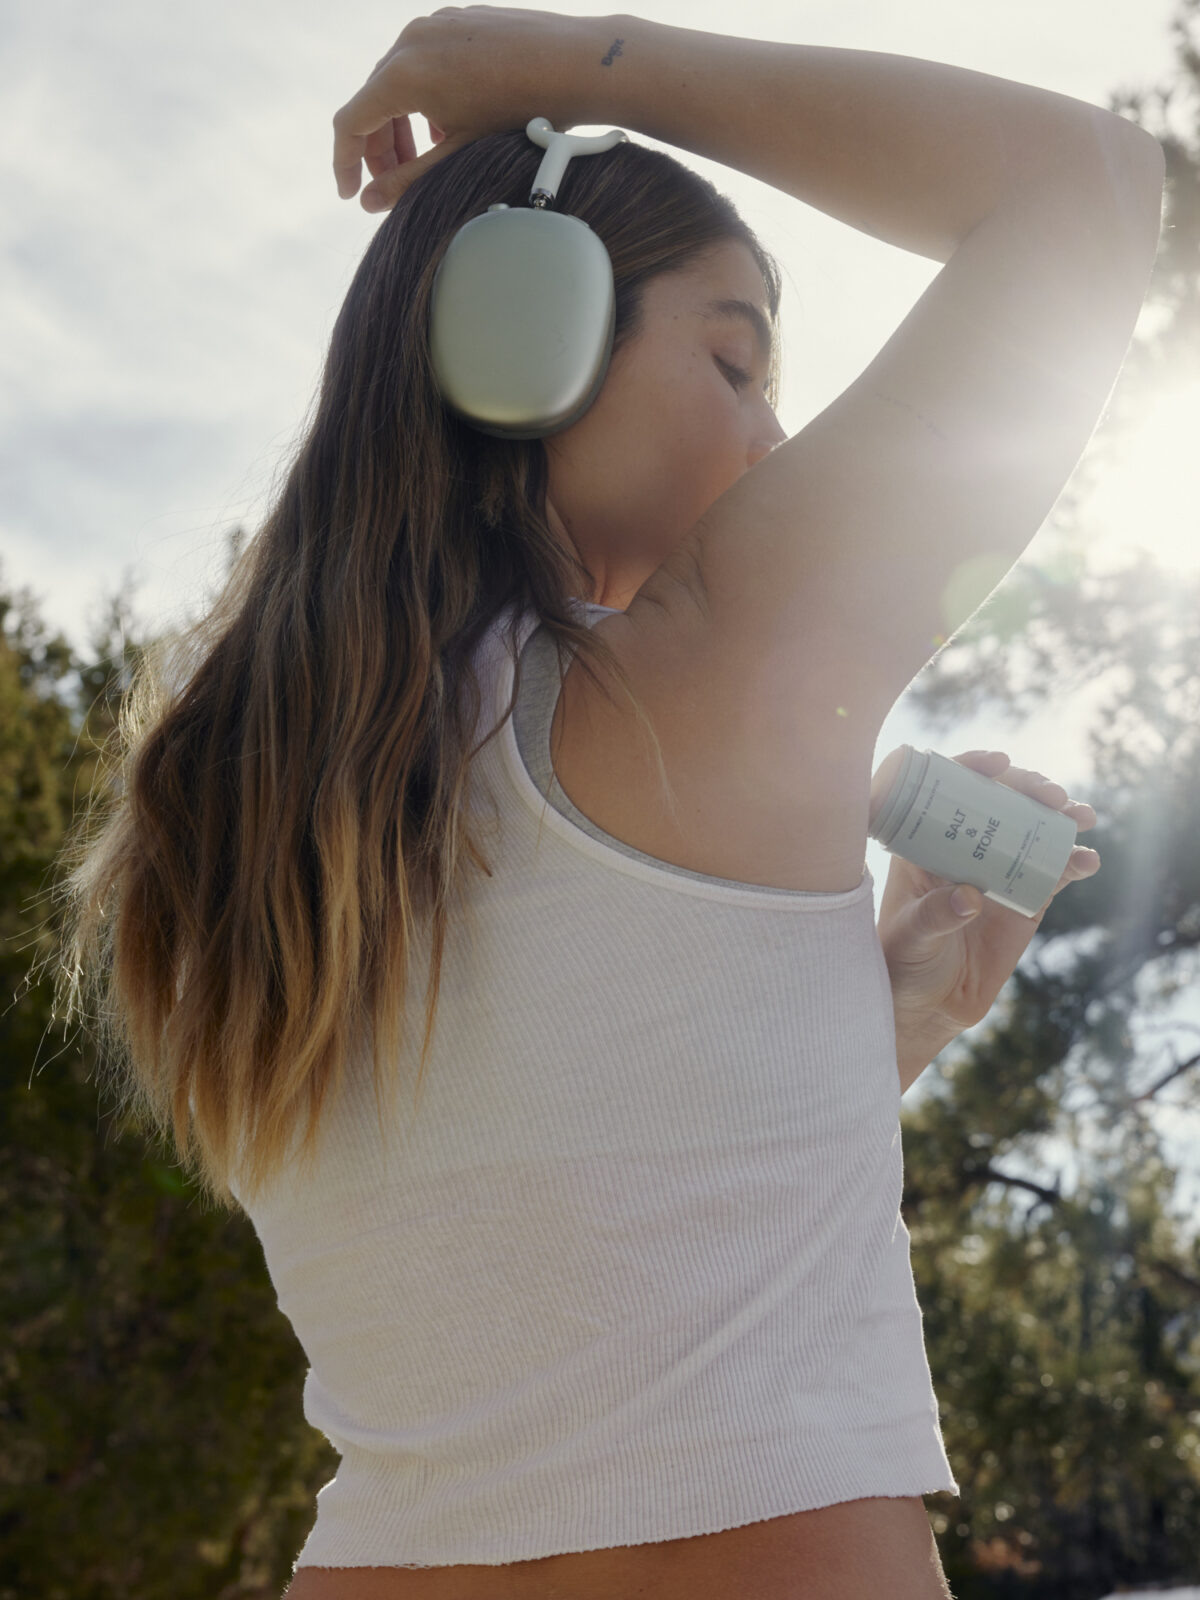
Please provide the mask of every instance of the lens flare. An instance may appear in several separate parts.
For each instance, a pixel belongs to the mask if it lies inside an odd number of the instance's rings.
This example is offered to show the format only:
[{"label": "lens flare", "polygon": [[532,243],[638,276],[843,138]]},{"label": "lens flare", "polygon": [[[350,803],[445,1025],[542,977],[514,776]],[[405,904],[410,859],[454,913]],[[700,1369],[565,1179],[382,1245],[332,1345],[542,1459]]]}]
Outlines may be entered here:
[{"label": "lens flare", "polygon": [[1200,439],[1200,378],[1160,391],[1148,405],[1144,418],[1115,444],[1111,466],[1101,475],[1082,513],[1084,524],[1096,543],[1090,545],[1090,564],[1101,571],[1123,566],[1141,551],[1149,553],[1166,571],[1200,572],[1200,523],[1197,518],[1196,455]]}]

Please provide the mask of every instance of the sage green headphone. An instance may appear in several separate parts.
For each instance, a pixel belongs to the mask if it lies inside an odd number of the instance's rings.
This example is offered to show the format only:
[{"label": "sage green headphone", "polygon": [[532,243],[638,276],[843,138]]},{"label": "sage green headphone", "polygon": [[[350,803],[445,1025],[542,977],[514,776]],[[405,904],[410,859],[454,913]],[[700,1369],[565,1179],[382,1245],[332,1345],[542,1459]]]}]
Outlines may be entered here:
[{"label": "sage green headphone", "polygon": [[431,297],[430,348],[436,382],[446,404],[468,425],[495,437],[522,439],[545,437],[567,428],[587,411],[602,387],[612,353],[615,307],[612,264],[604,244],[582,219],[550,209],[570,158],[604,151],[629,138],[621,129],[591,138],[555,132],[546,117],[534,117],[526,126],[527,137],[547,150],[535,177],[528,208],[496,204],[464,225],[453,235],[435,274]]}]

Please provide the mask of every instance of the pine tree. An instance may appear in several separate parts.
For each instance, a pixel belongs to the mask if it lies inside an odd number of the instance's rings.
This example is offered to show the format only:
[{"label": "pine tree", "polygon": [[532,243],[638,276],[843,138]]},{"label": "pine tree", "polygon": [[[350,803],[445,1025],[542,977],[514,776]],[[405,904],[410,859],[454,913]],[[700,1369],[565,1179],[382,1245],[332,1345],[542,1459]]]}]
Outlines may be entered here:
[{"label": "pine tree", "polygon": [[[1086,524],[1077,524],[1073,551],[1048,566],[1026,560],[912,687],[909,702],[938,734],[990,704],[1016,720],[1071,684],[1112,674],[1112,701],[1094,729],[1092,799],[1104,869],[1055,901],[1018,971],[985,1021],[946,1050],[904,1107],[905,1218],[943,1425],[963,1497],[927,1497],[955,1600],[1092,1600],[1120,1586],[1197,1581],[1200,1544],[1200,1238],[1172,1208],[1177,1184],[1149,1113],[1164,1098],[1197,1104],[1200,1050],[1161,1060],[1153,1029],[1195,980],[1200,923],[1200,864],[1193,797],[1200,791],[1200,592],[1145,560],[1119,576],[1088,573]],[[32,970],[55,950],[53,868],[65,831],[86,800],[140,649],[127,592],[116,595],[84,661],[45,631],[27,598],[0,593],[0,974],[0,1327],[0,1600],[277,1600],[338,1457],[300,1411],[307,1360],[280,1310],[249,1220],[203,1210],[173,1159],[99,1094],[93,1042],[82,1028],[67,1037],[54,1015],[50,975]],[[1157,331],[1135,343],[1095,450],[1116,449],[1157,385],[1200,364],[1200,3],[1183,0],[1176,23],[1181,71],[1169,89],[1112,99],[1161,138],[1168,156],[1168,212],[1151,296],[1160,314]],[[1074,1182],[1055,1171],[1052,1139],[1079,1164]],[[1055,512],[1068,530],[1078,483]]]},{"label": "pine tree", "polygon": [[128,592],[113,598],[87,661],[76,660],[62,636],[48,638],[28,595],[0,594],[0,967],[6,1001],[0,1016],[0,1324],[6,1331],[0,1363],[0,1600],[258,1600],[278,1600],[312,1519],[314,1495],[336,1470],[337,1454],[301,1415],[304,1354],[277,1302],[249,1219],[202,1210],[172,1155],[126,1121],[98,1089],[95,1049],[86,1029],[66,1033],[53,1016],[54,909],[51,870],[64,834],[96,778],[100,756],[144,641],[134,641]]},{"label": "pine tree", "polygon": [[[962,1497],[928,1497],[944,1565],[957,1600],[996,1595],[1092,1600],[1123,1586],[1196,1582],[1200,1573],[1200,1242],[1194,1217],[1177,1215],[1176,1182],[1151,1113],[1160,1101],[1200,1110],[1200,1057],[1193,1023],[1165,1021],[1175,997],[1199,993],[1200,855],[1196,825],[1200,753],[1200,579],[1164,570],[1149,556],[1107,575],[1088,571],[1085,462],[1054,514],[1063,554],[1045,564],[1026,559],[910,689],[907,703],[937,736],[990,709],[1013,724],[1085,682],[1112,688],[1089,734],[1093,770],[1085,790],[1101,821],[1088,834],[1104,868],[1054,901],[1019,969],[985,1021],[946,1049],[904,1111],[905,1207],[935,1389]],[[1148,303],[1156,331],[1135,342],[1088,459],[1117,452],[1158,388],[1200,378],[1200,2],[1188,0],[1175,23],[1182,73],[1167,89],[1113,98],[1161,140],[1167,153],[1166,219]],[[1055,1164],[1065,1151],[1080,1175],[1069,1182]]]}]

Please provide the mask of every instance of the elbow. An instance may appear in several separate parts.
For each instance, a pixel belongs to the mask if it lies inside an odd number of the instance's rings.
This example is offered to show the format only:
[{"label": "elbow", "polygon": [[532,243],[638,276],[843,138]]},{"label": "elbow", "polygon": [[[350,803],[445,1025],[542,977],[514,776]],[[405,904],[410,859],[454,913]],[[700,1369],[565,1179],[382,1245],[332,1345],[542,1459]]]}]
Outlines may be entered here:
[{"label": "elbow", "polygon": [[1124,192],[1131,183],[1154,192],[1160,206],[1166,171],[1165,151],[1161,141],[1138,124],[1114,112],[1100,112],[1097,107],[1097,114],[1093,121],[1093,128],[1108,183],[1114,192]]},{"label": "elbow", "polygon": [[1127,119],[1121,118],[1128,128],[1133,130],[1140,160],[1146,165],[1151,181],[1161,187],[1165,179],[1166,167],[1166,155],[1162,142],[1147,130]]},{"label": "elbow", "polygon": [[1115,113],[1094,108],[1093,127],[1094,147],[1099,157],[1097,177],[1092,190],[1103,215],[1110,219],[1108,225],[1115,248],[1110,259],[1114,266],[1127,272],[1131,290],[1143,299],[1158,250],[1162,224],[1166,158],[1162,143],[1138,124]]}]

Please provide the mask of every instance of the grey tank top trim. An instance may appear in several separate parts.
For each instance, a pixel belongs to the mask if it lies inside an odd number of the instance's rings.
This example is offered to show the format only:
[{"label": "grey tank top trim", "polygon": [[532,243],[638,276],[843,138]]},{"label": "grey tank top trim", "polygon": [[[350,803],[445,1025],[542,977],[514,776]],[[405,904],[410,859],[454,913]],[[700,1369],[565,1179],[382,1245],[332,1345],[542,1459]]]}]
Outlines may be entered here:
[{"label": "grey tank top trim", "polygon": [[[521,759],[539,793],[547,796],[550,806],[596,840],[626,856],[703,883],[727,886],[736,882],[667,863],[638,850],[600,829],[572,803],[553,775],[549,747],[550,728],[561,685],[554,637],[543,625],[538,624],[521,650],[519,692],[513,715],[514,731]],[[807,891],[738,883],[737,887],[769,893],[829,899],[829,891]]]}]

